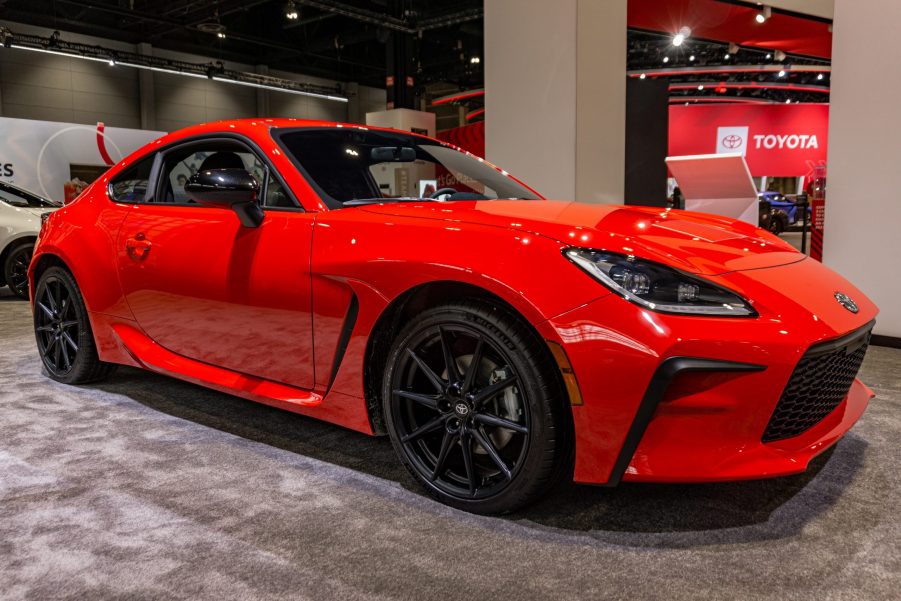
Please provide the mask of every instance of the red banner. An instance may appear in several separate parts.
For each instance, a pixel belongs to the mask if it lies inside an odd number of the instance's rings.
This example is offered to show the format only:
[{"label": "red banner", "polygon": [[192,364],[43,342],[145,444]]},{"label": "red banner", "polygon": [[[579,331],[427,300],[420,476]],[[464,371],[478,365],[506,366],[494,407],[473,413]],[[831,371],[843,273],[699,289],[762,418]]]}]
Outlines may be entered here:
[{"label": "red banner", "polygon": [[727,105],[718,106],[696,105],[675,105],[670,107],[669,142],[669,156],[675,156],[722,153],[744,153],[753,176],[788,177],[806,176],[817,166],[826,164],[828,135],[828,105],[823,104]]}]

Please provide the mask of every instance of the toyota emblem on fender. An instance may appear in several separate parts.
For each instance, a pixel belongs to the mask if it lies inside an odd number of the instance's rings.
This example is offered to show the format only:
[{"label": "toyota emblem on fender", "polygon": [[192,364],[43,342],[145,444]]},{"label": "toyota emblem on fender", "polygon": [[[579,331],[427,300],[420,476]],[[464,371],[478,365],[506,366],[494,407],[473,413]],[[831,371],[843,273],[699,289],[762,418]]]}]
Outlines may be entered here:
[{"label": "toyota emblem on fender", "polygon": [[835,292],[834,296],[839,303],[846,309],[851,312],[856,314],[859,310],[859,308],[855,301],[850,297],[844,293],[840,292]]},{"label": "toyota emblem on fender", "polygon": [[743,143],[743,139],[741,136],[732,134],[724,137],[722,143],[725,148],[731,149],[735,149],[740,147]]}]

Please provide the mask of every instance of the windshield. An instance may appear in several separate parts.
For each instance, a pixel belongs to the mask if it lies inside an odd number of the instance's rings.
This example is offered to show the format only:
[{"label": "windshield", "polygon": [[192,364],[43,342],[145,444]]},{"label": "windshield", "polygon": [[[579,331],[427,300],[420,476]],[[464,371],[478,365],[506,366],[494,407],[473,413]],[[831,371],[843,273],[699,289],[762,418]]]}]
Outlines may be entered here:
[{"label": "windshield", "polygon": [[7,184],[2,184],[0,187],[0,200],[12,206],[23,208],[57,208],[63,205],[51,200],[43,198]]},{"label": "windshield", "polygon": [[365,130],[356,128],[290,130],[277,137],[303,173],[330,208],[338,208],[374,202],[399,202],[424,199],[459,200],[539,199],[536,193],[480,159],[431,140],[401,133]]}]

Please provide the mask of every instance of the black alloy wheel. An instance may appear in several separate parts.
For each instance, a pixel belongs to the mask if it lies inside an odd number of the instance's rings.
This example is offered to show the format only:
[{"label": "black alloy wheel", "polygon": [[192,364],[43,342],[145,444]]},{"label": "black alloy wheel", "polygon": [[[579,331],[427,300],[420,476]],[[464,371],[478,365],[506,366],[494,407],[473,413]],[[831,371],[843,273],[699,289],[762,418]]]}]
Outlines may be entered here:
[{"label": "black alloy wheel", "polygon": [[75,280],[69,272],[59,267],[51,267],[42,274],[36,286],[34,298],[34,326],[39,355],[50,377],[55,380],[70,384],[78,384],[98,380],[108,375],[114,366],[99,360],[85,305]]},{"label": "black alloy wheel", "polygon": [[439,499],[451,505],[478,513],[502,513],[514,510],[541,495],[564,469],[568,440],[563,413],[563,400],[558,381],[548,360],[546,347],[519,319],[499,307],[473,302],[439,307],[421,314],[400,334],[389,356],[383,398],[387,426],[397,453],[414,476]]},{"label": "black alloy wheel", "polygon": [[10,250],[6,257],[4,265],[4,278],[11,291],[17,296],[24,299],[28,299],[29,294],[28,277],[27,271],[32,257],[34,246],[33,242],[26,242],[17,245]]}]

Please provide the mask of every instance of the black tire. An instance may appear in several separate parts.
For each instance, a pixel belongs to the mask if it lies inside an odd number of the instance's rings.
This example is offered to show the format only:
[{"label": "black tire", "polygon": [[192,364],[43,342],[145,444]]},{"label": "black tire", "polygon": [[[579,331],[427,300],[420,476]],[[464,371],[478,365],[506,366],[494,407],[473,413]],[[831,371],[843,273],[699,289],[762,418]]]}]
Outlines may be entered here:
[{"label": "black tire", "polygon": [[60,267],[50,267],[42,274],[36,286],[34,297],[34,327],[39,354],[49,376],[56,381],[68,384],[82,384],[100,380],[106,377],[115,369],[116,365],[100,361],[83,298],[73,276],[66,270]]},{"label": "black tire", "polygon": [[22,242],[11,247],[4,260],[3,271],[4,280],[12,292],[17,296],[24,299],[29,299],[27,270],[30,263],[34,247],[34,242]]},{"label": "black tire", "polygon": [[788,224],[788,214],[781,210],[774,210],[771,214],[768,228],[771,233],[778,235],[786,231]]},{"label": "black tire", "polygon": [[407,469],[434,497],[449,505],[474,513],[489,514],[507,513],[533,502],[569,473],[572,458],[566,397],[546,344],[519,317],[500,306],[478,301],[465,301],[429,309],[414,318],[398,335],[389,351],[383,383],[382,400],[386,425],[395,451]]}]

